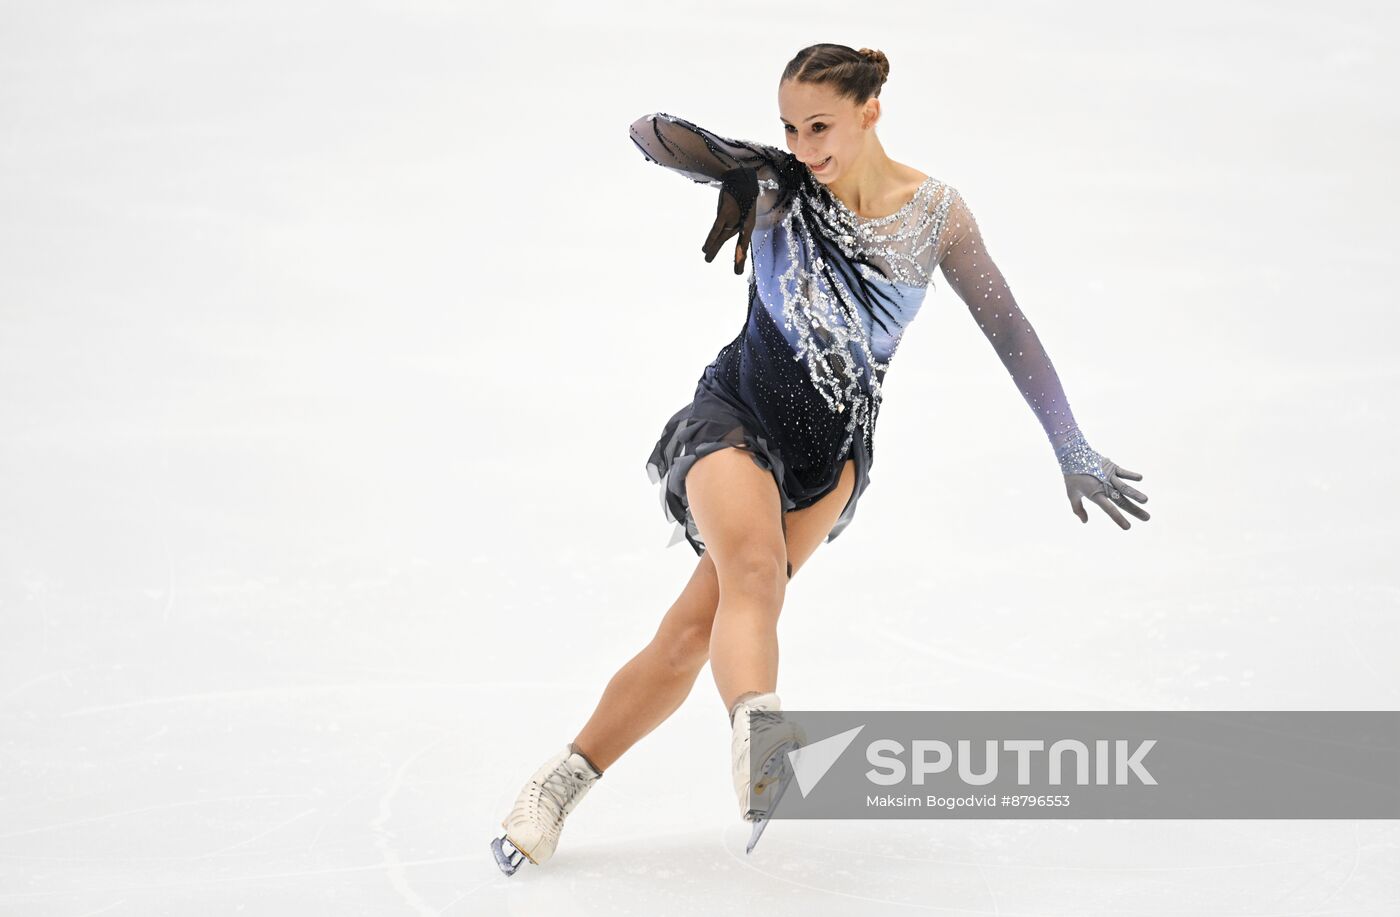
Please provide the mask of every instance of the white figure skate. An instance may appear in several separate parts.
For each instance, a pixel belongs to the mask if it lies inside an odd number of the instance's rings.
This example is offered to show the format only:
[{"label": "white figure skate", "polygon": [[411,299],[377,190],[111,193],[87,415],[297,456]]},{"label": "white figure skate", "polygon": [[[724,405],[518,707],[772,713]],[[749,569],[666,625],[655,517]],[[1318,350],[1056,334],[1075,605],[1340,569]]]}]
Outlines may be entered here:
[{"label": "white figure skate", "polygon": [[500,824],[507,831],[503,836],[492,840],[491,845],[497,864],[506,875],[512,875],[525,858],[537,865],[548,860],[555,851],[565,819],[602,775],[580,754],[569,745],[545,762],[521,791],[510,813]]},{"label": "white figure skate", "polygon": [[[788,753],[806,743],[806,734],[799,725],[786,721],[781,712],[779,696],[770,692],[745,699],[736,704],[732,712],[732,730],[731,749],[733,781],[741,816],[744,820],[754,822],[754,827],[745,853],[752,851],[793,776]],[[763,799],[750,799],[750,767],[755,757],[760,763],[758,780],[752,783],[752,795]],[[758,736],[758,746],[752,747],[752,735]]]}]

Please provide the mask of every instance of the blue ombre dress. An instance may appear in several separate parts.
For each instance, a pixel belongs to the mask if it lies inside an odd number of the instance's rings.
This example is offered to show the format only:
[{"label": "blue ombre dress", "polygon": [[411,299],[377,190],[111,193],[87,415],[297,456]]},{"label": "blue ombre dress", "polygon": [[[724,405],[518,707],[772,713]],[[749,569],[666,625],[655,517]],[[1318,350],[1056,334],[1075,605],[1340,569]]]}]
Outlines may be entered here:
[{"label": "blue ombre dress", "polygon": [[727,139],[676,116],[655,112],[633,122],[629,135],[647,158],[694,181],[719,189],[723,172],[742,166],[755,169],[759,182],[756,225],[751,240],[747,314],[744,326],[703,371],[691,400],[667,421],[646,465],[651,480],[659,485],[664,515],[675,527],[670,545],[684,537],[699,556],[706,550],[686,498],[685,476],[696,460],[723,447],[742,447],[775,478],[784,513],[809,506],[835,488],[846,459],[854,460],[856,484],[826,542],[836,538],[849,524],[869,482],[882,382],[904,333],[919,311],[937,266],[968,307],[1040,421],[1065,473],[1086,470],[1098,459],[1079,432],[1052,364],[985,247],[976,222],[957,189],[930,176],[893,215],[861,218],[838,199],[792,154],[764,144]]}]

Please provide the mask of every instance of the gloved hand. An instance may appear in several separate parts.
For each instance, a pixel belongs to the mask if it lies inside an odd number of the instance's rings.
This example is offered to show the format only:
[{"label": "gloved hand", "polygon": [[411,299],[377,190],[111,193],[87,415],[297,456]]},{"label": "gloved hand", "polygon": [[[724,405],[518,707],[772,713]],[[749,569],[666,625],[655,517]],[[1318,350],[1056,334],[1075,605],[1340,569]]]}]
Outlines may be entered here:
[{"label": "gloved hand", "polygon": [[706,263],[712,262],[723,243],[737,233],[738,237],[735,251],[734,274],[742,274],[752,232],[756,223],[757,209],[755,205],[759,191],[757,171],[747,167],[738,167],[722,173],[721,178],[722,183],[715,221],[702,248]]},{"label": "gloved hand", "polygon": [[1073,511],[1084,523],[1088,523],[1088,514],[1082,504],[1082,498],[1087,497],[1100,506],[1123,529],[1130,529],[1130,524],[1114,506],[1120,507],[1140,519],[1145,521],[1151,518],[1146,511],[1128,501],[1129,497],[1142,504],[1147,501],[1146,495],[1127,484],[1124,480],[1141,481],[1143,475],[1121,467],[1107,458],[1100,456],[1097,471],[1102,471],[1102,477],[1094,473],[1073,473],[1065,474],[1066,491]]}]

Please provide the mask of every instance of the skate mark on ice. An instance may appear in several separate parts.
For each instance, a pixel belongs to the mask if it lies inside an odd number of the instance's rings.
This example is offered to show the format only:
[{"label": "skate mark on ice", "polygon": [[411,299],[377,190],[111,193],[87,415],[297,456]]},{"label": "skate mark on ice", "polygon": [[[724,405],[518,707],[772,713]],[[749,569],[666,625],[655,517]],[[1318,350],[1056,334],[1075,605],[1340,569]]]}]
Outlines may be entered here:
[{"label": "skate mark on ice", "polygon": [[428,904],[411,884],[396,851],[390,841],[391,835],[386,826],[392,817],[392,802],[403,782],[405,774],[420,757],[446,740],[450,733],[443,731],[438,737],[409,756],[397,769],[391,777],[379,802],[379,815],[369,823],[376,836],[375,845],[381,850],[384,859],[383,864],[391,884],[407,904],[424,914],[437,914],[437,909]]}]

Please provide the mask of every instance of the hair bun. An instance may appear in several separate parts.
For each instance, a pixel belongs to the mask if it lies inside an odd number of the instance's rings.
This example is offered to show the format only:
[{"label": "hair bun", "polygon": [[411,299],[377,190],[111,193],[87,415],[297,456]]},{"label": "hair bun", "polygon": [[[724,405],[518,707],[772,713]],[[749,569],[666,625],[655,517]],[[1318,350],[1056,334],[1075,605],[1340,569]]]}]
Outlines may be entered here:
[{"label": "hair bun", "polygon": [[866,48],[861,48],[858,53],[868,61],[876,65],[879,69],[882,83],[888,77],[889,69],[889,62],[885,54],[881,50]]},{"label": "hair bun", "polygon": [[779,84],[790,80],[802,83],[830,85],[840,97],[861,105],[869,99],[878,97],[890,71],[890,64],[885,54],[880,50],[868,48],[857,49],[849,45],[832,43],[819,43],[802,48],[786,65]]}]

